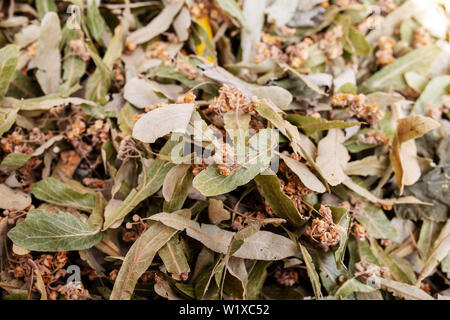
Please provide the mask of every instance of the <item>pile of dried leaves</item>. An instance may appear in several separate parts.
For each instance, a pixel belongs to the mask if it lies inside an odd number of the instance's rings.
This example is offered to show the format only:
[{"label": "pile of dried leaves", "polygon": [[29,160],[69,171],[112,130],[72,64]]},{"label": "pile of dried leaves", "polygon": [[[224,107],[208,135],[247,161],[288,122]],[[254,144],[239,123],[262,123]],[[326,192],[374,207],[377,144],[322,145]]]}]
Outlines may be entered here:
[{"label": "pile of dried leaves", "polygon": [[122,0],[13,0],[0,2],[0,295],[5,299],[259,299],[444,299],[450,296],[449,150],[450,66],[449,20],[450,0],[180,0],[146,1]]}]

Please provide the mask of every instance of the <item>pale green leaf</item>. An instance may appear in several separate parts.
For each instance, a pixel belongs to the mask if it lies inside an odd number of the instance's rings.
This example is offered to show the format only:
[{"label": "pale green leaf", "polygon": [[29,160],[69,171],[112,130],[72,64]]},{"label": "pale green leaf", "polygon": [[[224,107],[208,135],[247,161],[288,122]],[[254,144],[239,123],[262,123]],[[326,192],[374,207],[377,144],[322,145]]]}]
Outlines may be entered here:
[{"label": "pale green leaf", "polygon": [[194,177],[191,170],[188,165],[186,170],[186,168],[173,180],[169,182],[170,178],[174,179],[174,176],[170,174],[176,167],[172,168],[167,175],[164,181],[163,188],[163,196],[165,189],[165,185],[170,184],[172,185],[170,198],[166,199],[163,205],[163,210],[168,213],[173,212],[182,208],[188,195],[189,190],[191,186]]},{"label": "pale green leaf", "polygon": [[334,294],[334,295],[338,296],[343,299],[355,292],[366,292],[364,293],[372,292],[376,290],[376,288],[366,284],[364,284],[354,278],[351,278],[343,283]]},{"label": "pale green leaf", "polygon": [[4,98],[14,74],[18,63],[19,51],[15,45],[8,45],[0,49],[0,102]]},{"label": "pale green leaf", "polygon": [[277,138],[275,130],[266,129],[261,131],[249,140],[249,147],[244,162],[237,164],[229,176],[221,175],[217,165],[211,165],[194,178],[193,182],[193,186],[205,196],[214,196],[223,194],[231,191],[238,187],[246,184],[251,181],[254,177],[261,173],[268,168],[273,155],[273,150],[276,146]]},{"label": "pale green leaf", "polygon": [[42,20],[47,12],[57,12],[57,9],[56,4],[54,0],[36,0],[36,5],[40,20]]},{"label": "pale green leaf", "polygon": [[134,118],[135,114],[135,113],[133,109],[129,103],[126,103],[123,107],[117,114],[117,119],[119,127],[122,131],[131,136],[135,122]]},{"label": "pale green leaf", "polygon": [[238,20],[241,25],[241,26],[246,27],[248,27],[247,26],[244,15],[243,15],[242,11],[238,5],[235,0],[217,0],[218,3],[221,8],[232,17]]},{"label": "pale green leaf", "polygon": [[437,222],[431,220],[425,219],[422,224],[420,231],[419,238],[417,242],[417,246],[420,252],[421,261],[425,262],[427,259],[433,247],[433,245],[438,237],[441,230],[444,224]]},{"label": "pale green leaf", "polygon": [[301,254],[305,263],[308,275],[314,291],[315,297],[318,299],[322,298],[321,286],[320,284],[319,275],[318,275],[314,264],[310,254],[308,251],[301,243],[297,242],[300,249]]},{"label": "pale green leaf", "polygon": [[208,214],[209,219],[211,223],[216,225],[223,221],[228,220],[232,217],[229,211],[224,208],[224,203],[220,200],[214,199],[210,198],[212,199],[209,199]]},{"label": "pale green leaf", "polygon": [[190,270],[182,244],[177,236],[173,236],[158,252],[158,254],[162,260],[166,269],[172,276],[175,280],[179,280],[185,277],[189,274]]},{"label": "pale green leaf", "polygon": [[0,114],[0,136],[1,136],[12,127],[16,120],[18,111],[19,109],[16,108],[7,112],[1,113]]},{"label": "pale green leaf", "polygon": [[180,0],[176,0],[169,3],[168,1],[166,5],[159,15],[152,19],[149,24],[144,27],[137,30],[129,34],[127,38],[127,42],[132,42],[138,44],[146,42],[163,33],[169,28],[177,14],[181,9],[183,7],[184,1]]},{"label": "pale green leaf", "polygon": [[366,202],[364,209],[359,210],[355,213],[355,217],[358,221],[360,223],[366,227],[369,234],[374,237],[378,239],[393,239],[397,236],[397,232],[395,228],[387,218],[385,214],[382,209]]},{"label": "pale green leaf", "polygon": [[311,190],[318,193],[324,193],[326,190],[325,186],[322,183],[310,170],[306,165],[301,162],[283,154],[280,154],[280,156],[288,167],[295,173],[306,187]]},{"label": "pale green leaf", "polygon": [[406,85],[403,75],[407,72],[413,71],[424,76],[430,71],[433,63],[442,50],[436,45],[431,45],[425,47],[419,48],[403,56],[395,61],[391,65],[386,66],[376,73],[363,83],[359,89],[362,92],[381,90],[391,87],[396,90],[402,90]]},{"label": "pale green leaf", "polygon": [[293,225],[300,226],[304,225],[307,219],[300,214],[292,200],[282,191],[280,181],[276,175],[272,173],[273,174],[267,174],[259,175],[255,177],[255,181],[260,188],[264,197],[277,217],[283,218],[293,224]]},{"label": "pale green leaf", "polygon": [[350,158],[347,150],[342,144],[345,138],[343,132],[339,129],[331,129],[325,138],[321,140],[318,145],[318,155],[316,161],[317,166],[321,168],[322,175],[330,185],[335,186],[343,182],[346,178],[344,171]]},{"label": "pale green leaf", "polygon": [[110,36],[110,31],[105,22],[100,12],[96,1],[91,1],[91,4],[87,7],[86,24],[92,37],[98,42],[103,45],[105,45],[104,41],[106,36]]},{"label": "pale green leaf", "polygon": [[70,207],[89,212],[95,208],[96,198],[95,194],[86,191],[63,182],[51,177],[49,177],[34,184],[32,188],[32,192],[35,197],[43,201],[62,206]]},{"label": "pale green leaf", "polygon": [[417,72],[406,72],[404,75],[407,85],[416,91],[416,92],[421,93],[423,92],[428,83],[428,79],[424,76],[416,73]]},{"label": "pale green leaf", "polygon": [[0,165],[0,170],[7,172],[11,172],[20,168],[31,158],[31,155],[24,154],[20,153],[10,153],[3,159]]},{"label": "pale green leaf", "polygon": [[247,285],[247,298],[250,300],[257,300],[261,292],[263,286],[268,274],[267,269],[271,262],[269,261],[257,261],[250,271],[249,273]]},{"label": "pale green leaf", "polygon": [[40,209],[29,211],[25,220],[17,225],[8,233],[8,237],[16,244],[29,250],[44,252],[49,251],[55,252],[62,251],[82,250],[90,248],[97,244],[102,239],[103,234],[98,231],[93,229],[85,222],[71,214],[66,212],[52,213]]},{"label": "pale green leaf", "polygon": [[388,164],[387,157],[379,157],[375,156],[369,156],[364,158],[360,160],[353,161],[348,163],[345,168],[345,174],[349,175],[370,176],[377,176],[381,177],[385,172],[387,168]]},{"label": "pale green leaf", "polygon": [[358,122],[345,122],[341,120],[327,120],[323,118],[318,118],[310,116],[303,116],[296,114],[289,114],[285,119],[297,126],[302,130],[308,135],[312,135],[316,132],[328,130],[338,128],[348,128],[362,125]]},{"label": "pale green leaf", "polygon": [[[414,284],[416,282],[416,278],[411,265],[405,260],[396,256],[397,259],[395,259],[388,254],[378,243],[374,238],[370,238],[370,247],[373,253],[377,258],[381,266],[388,267],[391,273],[394,280],[410,284]],[[400,263],[397,261],[401,261]]]},{"label": "pale green leaf", "polygon": [[411,112],[413,114],[427,114],[428,109],[435,108],[439,109],[443,104],[442,99],[444,95],[448,94],[449,90],[450,82],[450,75],[445,75],[433,79],[428,83],[423,92],[419,98],[416,102]]}]

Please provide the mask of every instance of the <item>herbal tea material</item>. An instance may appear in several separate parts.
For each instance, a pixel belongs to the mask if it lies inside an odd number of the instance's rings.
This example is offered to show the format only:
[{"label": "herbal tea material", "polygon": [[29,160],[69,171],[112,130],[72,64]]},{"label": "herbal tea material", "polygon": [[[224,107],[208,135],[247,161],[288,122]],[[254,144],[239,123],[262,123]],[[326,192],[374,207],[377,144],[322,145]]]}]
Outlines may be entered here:
[{"label": "herbal tea material", "polygon": [[160,1],[94,0],[1,1],[0,7],[0,298],[23,300],[153,300],[157,299],[218,300],[338,299],[343,300],[430,300],[450,298],[449,140],[450,118],[450,0],[164,0]]}]

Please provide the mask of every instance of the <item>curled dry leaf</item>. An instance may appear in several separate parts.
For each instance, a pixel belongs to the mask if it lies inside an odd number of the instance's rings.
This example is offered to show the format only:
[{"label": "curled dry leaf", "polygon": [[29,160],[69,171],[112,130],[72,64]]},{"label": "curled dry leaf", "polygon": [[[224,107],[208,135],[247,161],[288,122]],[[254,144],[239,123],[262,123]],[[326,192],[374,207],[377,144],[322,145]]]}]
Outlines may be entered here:
[{"label": "curled dry leaf", "polygon": [[178,133],[182,133],[186,132],[187,127],[192,115],[194,108],[194,104],[172,104],[151,111],[139,119],[135,124],[133,131],[133,137],[143,142],[152,143],[157,139],[172,132]]},{"label": "curled dry leaf", "polygon": [[38,69],[36,76],[43,91],[47,94],[54,93],[58,91],[60,83],[60,76],[61,62],[59,46],[62,36],[60,26],[60,21],[58,15],[54,12],[48,12],[43,18],[40,31],[40,35],[36,51],[35,59],[35,63]]},{"label": "curled dry leaf", "polygon": [[231,216],[229,211],[225,209],[222,201],[215,199],[209,199],[208,216],[212,224],[216,225],[223,221],[229,220]]},{"label": "curled dry leaf", "polygon": [[392,151],[390,155],[390,159],[395,173],[397,183],[402,194],[405,185],[408,186],[412,185],[420,179],[421,171],[417,158],[417,151],[414,139],[421,137],[431,130],[438,128],[441,125],[436,121],[430,118],[419,115],[413,115],[406,117],[402,117],[402,112],[400,109],[400,105],[394,104],[395,111],[400,118],[397,122],[397,127],[392,146]]},{"label": "curled dry leaf", "polygon": [[130,34],[127,38],[127,42],[132,43],[138,44],[146,42],[152,39],[160,34],[164,32],[169,28],[173,21],[173,20],[184,4],[184,0],[176,0],[172,1],[166,1],[166,5],[162,12],[146,26],[137,30]]},{"label": "curled dry leaf", "polygon": [[169,202],[172,198],[177,184],[187,172],[190,168],[190,166],[186,165],[178,165],[174,167],[167,173],[167,174],[164,180],[163,185],[162,191],[164,199]]},{"label": "curled dry leaf", "polygon": [[344,171],[350,158],[347,150],[342,144],[345,138],[343,132],[338,129],[331,129],[326,137],[319,142],[318,149],[318,155],[316,161],[317,164],[321,169],[323,177],[327,180],[330,185],[335,186],[343,182],[346,178]]},{"label": "curled dry leaf", "polygon": [[159,97],[154,90],[154,88],[147,80],[134,77],[128,81],[124,88],[124,98],[129,102],[135,106],[142,109],[146,107],[156,105],[161,103],[165,103],[167,100]]},{"label": "curled dry leaf", "polygon": [[308,168],[307,166],[299,161],[292,158],[281,153],[280,156],[286,164],[300,179],[305,186],[311,190],[320,193],[324,193],[326,190],[325,186],[322,183]]},{"label": "curled dry leaf", "polygon": [[416,287],[400,282],[386,279],[378,277],[375,277],[374,281],[378,282],[380,285],[390,291],[396,296],[403,298],[407,300],[433,300],[435,299],[424,291]]},{"label": "curled dry leaf", "polygon": [[30,195],[25,193],[18,190],[14,190],[4,184],[0,184],[0,195],[1,193],[0,202],[0,208],[7,210],[12,210],[14,211],[19,210],[23,210],[28,207],[31,203],[31,199]]}]

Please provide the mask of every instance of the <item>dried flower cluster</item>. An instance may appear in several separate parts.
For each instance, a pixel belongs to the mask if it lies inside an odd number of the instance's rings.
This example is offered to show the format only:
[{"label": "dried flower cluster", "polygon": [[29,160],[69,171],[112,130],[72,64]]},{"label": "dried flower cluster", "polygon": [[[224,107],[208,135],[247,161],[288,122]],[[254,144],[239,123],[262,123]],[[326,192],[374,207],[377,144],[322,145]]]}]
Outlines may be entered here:
[{"label": "dried flower cluster", "polygon": [[330,208],[322,205],[321,206],[318,212],[321,218],[314,218],[311,225],[306,232],[311,239],[319,244],[323,247],[326,252],[329,248],[338,244],[341,238],[340,234],[343,230],[341,226],[334,224],[332,213]]},{"label": "dried flower cluster", "polygon": [[251,100],[238,88],[234,87],[230,87],[225,85],[220,88],[219,92],[219,96],[213,100],[209,107],[213,111],[220,113],[225,113],[232,110],[241,110],[247,113],[255,115],[256,113],[254,106],[255,101],[252,96]]},{"label": "dried flower cluster", "polygon": [[378,51],[376,52],[377,64],[383,66],[389,65],[395,61],[394,52],[394,47],[396,43],[394,39],[390,37],[386,37],[382,36],[378,42]]},{"label": "dried flower cluster", "polygon": [[367,98],[363,95],[347,94],[338,94],[333,96],[332,103],[335,106],[343,107],[347,107],[347,113],[351,116],[355,116],[359,118],[364,118],[368,122],[372,124],[377,122],[381,120],[385,115],[385,111],[381,108],[380,108],[376,102],[370,104],[367,102]]},{"label": "dried flower cluster", "polygon": [[432,43],[430,34],[423,28],[417,28],[419,29],[415,30],[413,40],[413,46],[414,48],[418,48],[430,45]]},{"label": "dried flower cluster", "polygon": [[343,54],[343,43],[342,38],[344,35],[343,29],[341,25],[340,25],[325,33],[323,38],[319,41],[319,46],[325,53],[329,59],[335,59]]}]

